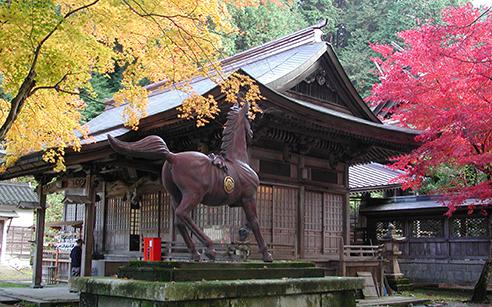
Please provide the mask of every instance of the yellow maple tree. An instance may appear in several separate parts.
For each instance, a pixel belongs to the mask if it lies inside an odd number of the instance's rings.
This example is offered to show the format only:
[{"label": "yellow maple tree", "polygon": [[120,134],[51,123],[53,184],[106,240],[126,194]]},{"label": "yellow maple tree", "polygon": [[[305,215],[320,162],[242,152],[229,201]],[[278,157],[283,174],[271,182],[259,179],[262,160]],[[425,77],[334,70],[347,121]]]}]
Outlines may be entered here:
[{"label": "yellow maple tree", "polygon": [[[127,126],[137,130],[140,118],[146,116],[147,90],[138,84],[144,78],[153,81],[163,81],[161,86],[166,87],[179,82],[186,88],[186,81],[197,76],[214,76],[214,80],[227,81],[221,86],[230,103],[234,100],[231,95],[241,87],[250,87],[245,98],[252,104],[252,113],[259,110],[256,103],[261,97],[257,86],[247,77],[236,75],[226,78],[222,75],[217,61],[220,54],[221,38],[219,33],[231,32],[226,6],[227,1],[213,0],[10,0],[0,2],[0,72],[2,95],[0,99],[0,145],[6,152],[2,168],[10,166],[20,157],[34,151],[45,151],[44,160],[55,164],[55,170],[64,170],[64,149],[69,146],[76,150],[80,149],[80,137],[87,136],[88,131],[81,123],[81,110],[85,107],[79,96],[80,89],[90,88],[89,80],[94,72],[105,74],[114,71],[114,62],[127,67],[123,75],[122,88],[114,97],[115,104],[125,104],[124,114]],[[202,125],[219,112],[217,103],[212,97],[191,96],[181,108],[183,118],[195,118],[198,125]],[[254,5],[257,1],[230,1],[236,5]]]}]

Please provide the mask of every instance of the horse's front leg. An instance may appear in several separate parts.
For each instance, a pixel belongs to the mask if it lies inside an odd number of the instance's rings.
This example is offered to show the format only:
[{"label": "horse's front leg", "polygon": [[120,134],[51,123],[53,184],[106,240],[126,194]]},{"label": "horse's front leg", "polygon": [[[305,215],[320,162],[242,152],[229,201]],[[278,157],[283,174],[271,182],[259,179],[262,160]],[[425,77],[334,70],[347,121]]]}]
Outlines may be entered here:
[{"label": "horse's front leg", "polygon": [[[197,252],[196,247],[186,228],[186,226],[184,222],[179,218],[176,216],[175,223],[175,227],[177,228],[181,235],[188,249],[188,250],[191,254],[191,259],[194,261],[200,261],[201,257],[199,253]],[[173,201],[173,205],[174,213],[176,214],[177,209],[177,208],[181,202],[180,200],[181,196],[176,196],[176,194],[172,194]]]},{"label": "horse's front leg", "polygon": [[175,212],[176,216],[186,227],[190,229],[192,233],[196,235],[199,240],[207,247],[205,254],[210,260],[215,260],[216,256],[216,251],[212,240],[196,225],[190,216],[191,211],[196,207],[201,200],[201,198],[196,197],[187,195],[183,195],[183,198],[180,203]]},{"label": "horse's front leg", "polygon": [[252,197],[253,198],[248,198],[243,200],[243,207],[249,226],[256,238],[259,250],[262,254],[262,258],[264,262],[272,262],[273,260],[272,255],[268,251],[266,244],[260,231],[256,209],[256,199]]}]

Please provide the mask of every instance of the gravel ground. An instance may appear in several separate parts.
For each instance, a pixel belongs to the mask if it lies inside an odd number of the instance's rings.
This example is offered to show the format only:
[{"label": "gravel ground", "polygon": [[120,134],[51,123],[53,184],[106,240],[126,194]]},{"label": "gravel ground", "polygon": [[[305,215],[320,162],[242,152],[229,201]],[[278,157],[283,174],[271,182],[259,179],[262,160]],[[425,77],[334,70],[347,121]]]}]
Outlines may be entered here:
[{"label": "gravel ground", "polygon": [[[492,306],[491,304],[476,304],[466,303],[471,297],[473,293],[469,290],[460,290],[442,289],[436,288],[434,289],[416,289],[412,291],[407,291],[402,294],[408,296],[412,296],[420,298],[429,298],[432,302],[432,303],[421,305],[414,305],[415,307],[419,306],[420,307],[428,306],[435,307],[465,307],[463,306],[472,307],[488,307]],[[489,297],[492,303],[492,297],[490,294]]]}]

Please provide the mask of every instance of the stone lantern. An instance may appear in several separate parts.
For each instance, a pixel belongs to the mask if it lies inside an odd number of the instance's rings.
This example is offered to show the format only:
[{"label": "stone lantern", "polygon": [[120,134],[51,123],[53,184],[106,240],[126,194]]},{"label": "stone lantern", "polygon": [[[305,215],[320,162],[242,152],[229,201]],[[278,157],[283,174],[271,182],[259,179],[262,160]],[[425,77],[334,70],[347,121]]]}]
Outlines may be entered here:
[{"label": "stone lantern", "polygon": [[402,254],[399,248],[400,243],[406,240],[406,238],[397,235],[396,230],[394,225],[390,223],[388,226],[388,230],[387,232],[380,241],[384,243],[383,252],[383,258],[388,261],[385,266],[385,276],[388,281],[389,286],[396,291],[400,291],[410,289],[412,286],[408,279],[404,275],[401,271],[398,261],[398,256]]}]

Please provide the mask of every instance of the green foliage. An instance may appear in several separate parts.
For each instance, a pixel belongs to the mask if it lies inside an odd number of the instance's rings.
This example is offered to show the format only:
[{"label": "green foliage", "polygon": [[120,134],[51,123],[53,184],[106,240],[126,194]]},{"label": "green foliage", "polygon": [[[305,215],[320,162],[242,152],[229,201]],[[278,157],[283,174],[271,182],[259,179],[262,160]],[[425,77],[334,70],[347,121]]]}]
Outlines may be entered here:
[{"label": "green foliage", "polygon": [[396,34],[401,31],[418,27],[420,23],[430,19],[439,22],[440,14],[443,8],[452,5],[457,5],[465,1],[459,0],[358,0],[354,1],[347,1],[347,5],[342,11],[339,22],[344,25],[349,35],[347,45],[337,50],[340,59],[349,76],[362,97],[367,97],[373,84],[377,82],[376,69],[370,58],[377,57],[376,53],[369,48],[368,43],[384,43],[388,44],[394,42],[400,45],[401,41]]},{"label": "green foliage", "polygon": [[223,40],[224,46],[224,52],[229,55],[242,51],[269,41],[284,35],[306,27],[307,23],[300,11],[297,2],[290,4],[284,1],[280,5],[267,1],[255,7],[244,7],[240,8],[231,6],[229,9],[232,17],[232,24],[237,27],[239,31],[229,35]]},{"label": "green foliage", "polygon": [[327,20],[327,28],[330,30],[334,29],[336,24],[337,19],[339,18],[340,10],[335,7],[332,0],[299,0],[298,3],[298,7],[305,20],[308,25],[313,25],[317,23],[322,20]]},{"label": "green foliage", "polygon": [[470,185],[474,185],[484,181],[487,179],[485,174],[478,171],[475,167],[470,165],[463,167],[459,167],[455,165],[445,165],[443,164],[438,167],[432,168],[430,172],[423,182],[418,192],[421,194],[428,194],[438,192],[445,187],[446,189],[453,188],[458,188],[462,187],[462,183],[466,182]]},{"label": "green foliage", "polygon": [[[223,43],[223,51],[225,55],[230,55],[264,43],[314,24],[325,18],[328,22],[325,33],[336,31],[336,26],[344,25],[348,34],[347,45],[337,48],[338,55],[346,71],[362,97],[367,97],[373,84],[377,82],[376,68],[371,59],[377,54],[369,48],[369,42],[378,43],[401,43],[397,36],[400,31],[417,27],[420,23],[430,19],[439,21],[440,12],[445,6],[461,4],[464,0],[367,0],[337,1],[339,8],[335,7],[332,0],[297,0],[295,1],[264,1],[256,6],[237,7],[230,5],[229,10],[232,19],[232,23],[239,31],[224,36]],[[94,74],[90,82],[93,88],[92,92],[84,91],[82,97],[88,106],[83,112],[83,120],[88,121],[104,110],[104,100],[109,98],[121,88],[121,77],[125,67],[115,66],[115,72],[107,75]]]},{"label": "green foliage", "polygon": [[[63,220],[63,215],[64,205],[63,201],[64,197],[63,193],[57,193],[47,194],[47,205],[46,214],[45,218],[47,223],[51,222],[55,222]],[[56,242],[56,237],[59,231],[55,229],[47,227],[45,230],[45,241],[49,243],[50,242]]]},{"label": "green foliage", "polygon": [[47,196],[46,222],[50,222],[61,221],[63,218],[63,211],[64,205],[63,201],[64,197],[63,193],[53,193],[48,195]]},{"label": "green foliage", "polygon": [[126,65],[121,66],[115,63],[114,72],[107,74],[93,73],[90,82],[92,90],[85,89],[81,90],[81,97],[87,105],[82,112],[83,122],[87,122],[101,113],[105,109],[105,105],[104,101],[111,98],[112,96],[122,88],[121,82]]}]

